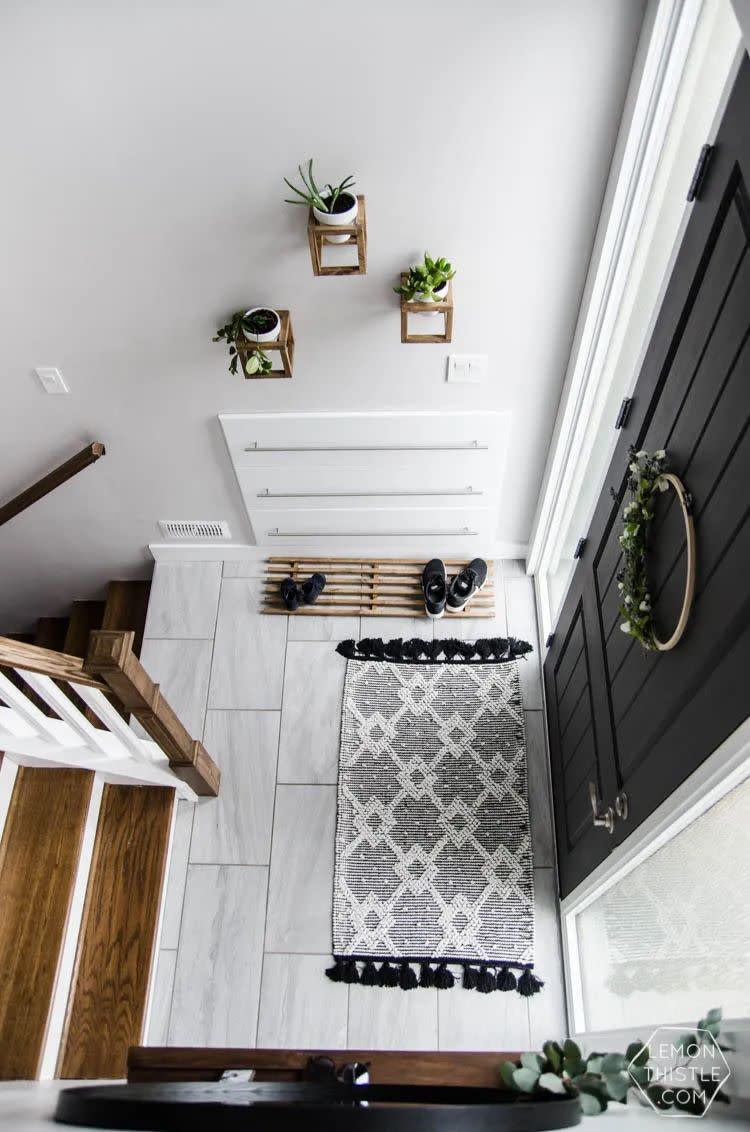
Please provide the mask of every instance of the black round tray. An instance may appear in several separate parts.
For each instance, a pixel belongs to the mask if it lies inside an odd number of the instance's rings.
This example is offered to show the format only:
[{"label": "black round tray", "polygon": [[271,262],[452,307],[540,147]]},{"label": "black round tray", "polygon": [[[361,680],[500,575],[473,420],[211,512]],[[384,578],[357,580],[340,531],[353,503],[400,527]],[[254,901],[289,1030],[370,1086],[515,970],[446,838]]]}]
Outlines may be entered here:
[{"label": "black round tray", "polygon": [[141,1132],[185,1132],[237,1130],[256,1132],[292,1132],[317,1128],[332,1132],[540,1132],[576,1126],[581,1121],[579,1099],[568,1097],[533,1098],[503,1090],[446,1086],[363,1085],[353,1086],[334,1083],[202,1083],[192,1082],[77,1087],[60,1092],[54,1118],[60,1123]]}]

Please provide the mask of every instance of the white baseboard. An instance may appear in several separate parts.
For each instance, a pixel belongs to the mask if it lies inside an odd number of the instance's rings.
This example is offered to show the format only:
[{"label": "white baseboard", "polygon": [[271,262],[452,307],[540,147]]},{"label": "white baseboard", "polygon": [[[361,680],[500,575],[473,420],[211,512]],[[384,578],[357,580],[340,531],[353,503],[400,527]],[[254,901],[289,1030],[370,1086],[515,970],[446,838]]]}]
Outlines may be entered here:
[{"label": "white baseboard", "polygon": [[[335,552],[329,547],[310,545],[299,547],[280,546],[276,547],[231,543],[158,543],[149,544],[148,549],[155,562],[177,562],[257,560],[262,561],[273,555],[292,554],[308,557],[316,555],[327,556]],[[526,543],[514,542],[499,542],[487,547],[473,548],[466,555],[473,557],[480,554],[489,559],[526,559],[528,547]],[[401,555],[395,551],[390,552],[382,548],[359,546],[350,552],[353,557],[359,554],[376,555],[384,558],[404,556],[419,557],[420,551],[410,547],[404,549]],[[423,552],[428,555],[435,549],[430,547]],[[457,553],[451,553],[449,557],[460,557]]]}]

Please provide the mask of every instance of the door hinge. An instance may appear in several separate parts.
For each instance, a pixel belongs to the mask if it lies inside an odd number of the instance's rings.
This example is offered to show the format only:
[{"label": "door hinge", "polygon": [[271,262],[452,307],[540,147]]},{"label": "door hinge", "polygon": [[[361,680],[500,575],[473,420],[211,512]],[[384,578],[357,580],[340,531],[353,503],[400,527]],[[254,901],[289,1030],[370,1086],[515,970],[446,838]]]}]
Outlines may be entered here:
[{"label": "door hinge", "polygon": [[548,648],[550,647],[554,639],[555,633],[550,633],[547,637],[545,643],[545,647]]},{"label": "door hinge", "polygon": [[623,428],[627,422],[633,401],[632,397],[625,397],[623,400],[619,409],[614,428],[618,430]]},{"label": "door hinge", "polygon": [[687,201],[692,202],[699,199],[703,187],[715,147],[709,144],[704,144],[700,152],[687,194]]},{"label": "door hinge", "polygon": [[586,538],[580,538],[577,543],[573,554],[573,559],[579,559],[581,558],[585,548],[587,540]]}]

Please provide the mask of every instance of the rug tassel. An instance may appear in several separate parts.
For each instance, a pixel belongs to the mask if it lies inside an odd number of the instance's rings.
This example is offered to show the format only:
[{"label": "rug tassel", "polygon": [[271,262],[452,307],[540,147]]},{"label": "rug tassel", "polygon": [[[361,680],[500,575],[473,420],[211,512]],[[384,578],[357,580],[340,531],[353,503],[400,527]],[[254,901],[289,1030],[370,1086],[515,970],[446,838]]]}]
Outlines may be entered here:
[{"label": "rug tassel", "polygon": [[544,984],[530,969],[525,969],[519,979],[517,986],[518,993],[524,997],[529,997],[534,995],[540,991]]},{"label": "rug tassel", "polygon": [[517,985],[516,977],[507,967],[503,967],[497,975],[496,985],[498,990],[506,992],[516,989]]},{"label": "rug tassel", "polygon": [[454,976],[447,966],[445,962],[441,962],[436,971],[434,977],[434,984],[439,989],[450,989],[454,986],[455,982]]},{"label": "rug tassel", "polygon": [[376,986],[380,985],[377,969],[372,960],[367,960],[364,964],[360,979],[360,984],[364,986]]},{"label": "rug tassel", "polygon": [[361,982],[356,962],[352,959],[348,959],[343,963],[343,967],[341,981],[347,984],[353,984]]},{"label": "rug tassel", "polygon": [[497,989],[497,981],[494,972],[492,972],[486,967],[482,967],[477,978],[476,988],[480,993],[485,994],[491,993]]},{"label": "rug tassel", "polygon": [[398,986],[399,976],[398,970],[394,967],[386,960],[381,966],[379,976],[379,985],[382,987],[394,987]]},{"label": "rug tassel", "polygon": [[402,990],[410,990],[418,987],[418,981],[417,976],[408,962],[404,961],[401,965],[399,973],[399,985]]},{"label": "rug tassel", "polygon": [[429,963],[423,961],[420,968],[419,986],[423,988],[431,988],[435,986],[435,973]]},{"label": "rug tassel", "polygon": [[342,961],[340,959],[336,958],[333,966],[325,970],[326,975],[332,982],[342,982],[344,970]]},{"label": "rug tassel", "polygon": [[476,989],[478,974],[476,970],[466,963],[463,968],[463,972],[462,985],[464,989],[471,990]]}]

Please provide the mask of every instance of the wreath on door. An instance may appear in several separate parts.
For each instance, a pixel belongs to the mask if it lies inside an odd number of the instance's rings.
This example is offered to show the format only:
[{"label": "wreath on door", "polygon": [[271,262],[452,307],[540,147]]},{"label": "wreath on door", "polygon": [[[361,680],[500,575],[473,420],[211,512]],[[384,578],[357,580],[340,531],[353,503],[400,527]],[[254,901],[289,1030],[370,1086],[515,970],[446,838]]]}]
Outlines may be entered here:
[{"label": "wreath on door", "polygon": [[[620,627],[623,632],[635,638],[647,651],[668,651],[675,647],[685,632],[693,600],[695,580],[695,537],[692,516],[692,499],[679,478],[670,471],[666,451],[662,449],[651,453],[630,447],[627,486],[632,498],[623,511],[624,528],[618,539],[623,553],[623,566],[616,576],[620,599],[619,611],[623,619]],[[648,537],[657,497],[671,488],[676,492],[683,516],[687,550],[686,581],[681,612],[675,629],[666,641],[660,640],[655,631],[652,612],[653,601],[648,575]]]}]

